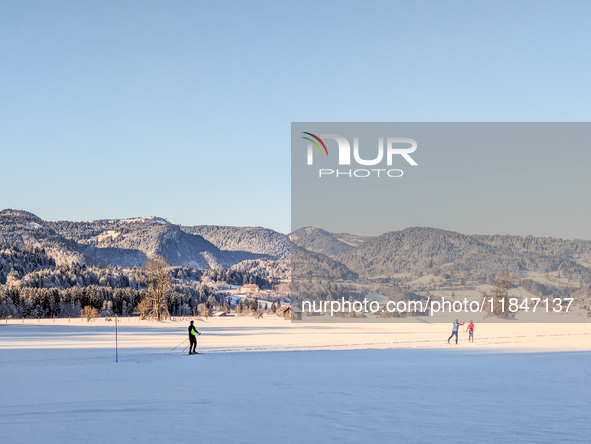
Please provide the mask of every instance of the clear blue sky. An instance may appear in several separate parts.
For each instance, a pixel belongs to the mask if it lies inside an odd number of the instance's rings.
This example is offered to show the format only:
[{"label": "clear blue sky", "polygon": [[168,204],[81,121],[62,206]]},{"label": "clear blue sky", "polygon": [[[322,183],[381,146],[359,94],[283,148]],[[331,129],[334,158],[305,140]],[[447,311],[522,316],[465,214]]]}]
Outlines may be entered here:
[{"label": "clear blue sky", "polygon": [[0,6],[0,143],[1,167],[0,208],[27,209],[48,220],[81,220],[159,215],[183,224],[263,225],[287,233],[290,229],[290,122],[304,121],[590,121],[590,2],[529,1],[451,2],[325,2],[71,1],[1,1]]}]

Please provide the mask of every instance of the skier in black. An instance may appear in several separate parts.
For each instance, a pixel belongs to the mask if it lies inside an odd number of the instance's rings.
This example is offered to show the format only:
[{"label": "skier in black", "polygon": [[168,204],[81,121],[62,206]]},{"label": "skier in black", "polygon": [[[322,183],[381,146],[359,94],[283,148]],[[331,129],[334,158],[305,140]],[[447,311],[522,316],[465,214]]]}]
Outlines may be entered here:
[{"label": "skier in black", "polygon": [[197,343],[196,336],[202,334],[196,330],[193,324],[194,321],[191,321],[188,329],[190,342],[189,355],[198,353],[195,351]]}]

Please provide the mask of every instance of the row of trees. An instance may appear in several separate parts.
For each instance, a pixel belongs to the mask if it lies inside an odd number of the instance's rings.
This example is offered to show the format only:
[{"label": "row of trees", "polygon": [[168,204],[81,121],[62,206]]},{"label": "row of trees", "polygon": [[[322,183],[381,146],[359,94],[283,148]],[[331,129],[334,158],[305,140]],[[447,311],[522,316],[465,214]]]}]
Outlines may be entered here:
[{"label": "row of trees", "polygon": [[[195,282],[195,273],[186,267],[170,267],[164,258],[155,256],[147,260],[143,268],[135,268],[133,276],[126,275],[127,282],[135,282],[134,287],[130,286],[122,288],[95,284],[65,288],[17,285],[0,286],[0,316],[35,318],[57,317],[100,316],[105,317],[138,315],[153,318],[160,321],[171,316],[185,316],[194,315],[209,316],[216,310],[229,312],[231,308],[228,297],[225,293],[216,291],[204,282],[214,285],[216,279],[222,276],[228,279],[239,279],[243,276],[237,271],[221,270],[198,272],[203,281]],[[254,301],[241,300],[236,308],[239,314],[259,313],[258,302]],[[60,270],[68,273],[85,271],[77,266]],[[274,312],[276,307],[263,307]]]},{"label": "row of trees", "polygon": [[197,291],[189,293],[175,291],[175,287],[171,286],[163,299],[159,298],[158,293],[150,293],[149,289],[137,290],[131,288],[121,289],[113,289],[108,287],[90,286],[81,288],[75,287],[63,290],[54,289],[22,288],[6,288],[0,287],[0,317],[29,318],[68,317],[78,317],[84,307],[95,308],[101,317],[141,315],[143,317],[152,317],[161,320],[169,316],[185,316],[202,314],[206,309],[209,314],[216,310],[228,310],[229,308],[224,296]]}]

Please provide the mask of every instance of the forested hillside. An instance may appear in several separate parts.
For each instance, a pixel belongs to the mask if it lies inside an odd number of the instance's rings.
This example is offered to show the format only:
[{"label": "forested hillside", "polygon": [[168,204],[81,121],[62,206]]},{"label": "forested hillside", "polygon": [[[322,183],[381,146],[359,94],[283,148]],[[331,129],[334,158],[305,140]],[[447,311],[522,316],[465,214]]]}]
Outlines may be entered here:
[{"label": "forested hillside", "polygon": [[203,225],[201,226],[194,226],[182,227],[182,230],[188,233],[198,235],[210,242],[219,249],[238,252],[253,253],[257,255],[271,257],[275,259],[288,259],[290,245],[288,236],[277,232],[273,230],[261,227],[242,227],[220,226]]},{"label": "forested hillside", "polygon": [[198,227],[182,227],[166,219],[158,217],[148,217],[80,222],[62,221],[54,222],[44,221],[32,213],[16,210],[5,210],[0,212],[0,242],[9,245],[33,245],[45,249],[58,264],[67,264],[74,262],[88,266],[101,265],[110,265],[126,267],[142,266],[148,256],[157,255],[164,257],[171,265],[195,267],[201,269],[230,267],[244,260],[267,259],[285,259],[289,257],[289,242],[286,236],[269,229],[204,226]]},{"label": "forested hillside", "polygon": [[267,229],[236,229],[237,238],[233,242],[231,227],[220,227],[221,234],[216,235],[211,228],[203,231],[214,239],[227,239],[220,244],[224,249],[166,219],[156,217],[80,222],[47,222],[28,212],[16,210],[0,211],[0,316],[31,317],[64,316],[79,316],[83,307],[95,308],[101,316],[140,314],[140,303],[147,298],[147,284],[142,279],[142,267],[148,257],[161,256],[170,264],[171,287],[166,300],[168,313],[174,316],[196,314],[215,309],[228,310],[224,289],[229,285],[257,284],[261,289],[273,289],[290,276],[289,262],[282,258],[289,256],[289,245],[286,236]]},{"label": "forested hillside", "polygon": [[[467,235],[439,229],[415,227],[371,237],[339,233],[309,227],[300,229],[288,236],[260,227],[195,226],[183,227],[161,217],[148,217],[80,222],[47,222],[27,211],[5,210],[0,212],[0,315],[23,316],[59,316],[79,312],[80,308],[89,304],[103,313],[126,314],[135,313],[148,288],[138,277],[147,257],[162,256],[171,267],[173,286],[167,302],[171,314],[194,313],[202,303],[219,308],[223,298],[215,290],[227,285],[254,283],[265,289],[280,289],[283,296],[290,293],[288,278],[293,275],[295,288],[301,293],[320,298],[331,296],[361,297],[369,285],[380,285],[380,293],[391,298],[414,297],[412,291],[427,290],[469,281],[474,285],[493,282],[498,273],[507,272],[511,278],[533,294],[586,295],[591,287],[591,241],[565,240],[545,237],[498,235]],[[425,275],[432,276],[411,286],[409,281]]]},{"label": "forested hillside", "polygon": [[578,240],[566,241],[561,239],[511,236],[490,236],[468,235],[437,229],[416,227],[387,233],[367,241],[358,247],[339,254],[335,259],[341,262],[354,271],[365,277],[392,277],[399,273],[424,274],[437,274],[443,271],[452,274],[463,274],[468,278],[484,280],[502,271],[507,271],[515,278],[520,278],[523,271],[537,271],[548,272],[560,270],[565,276],[584,285],[591,285],[591,268],[582,265],[578,258],[591,254],[591,242]]},{"label": "forested hillside", "polygon": [[311,227],[305,227],[297,230],[290,234],[289,238],[293,244],[312,252],[320,253],[326,256],[333,257],[343,252],[351,250],[372,237],[357,236],[346,233],[331,233],[322,229]]}]

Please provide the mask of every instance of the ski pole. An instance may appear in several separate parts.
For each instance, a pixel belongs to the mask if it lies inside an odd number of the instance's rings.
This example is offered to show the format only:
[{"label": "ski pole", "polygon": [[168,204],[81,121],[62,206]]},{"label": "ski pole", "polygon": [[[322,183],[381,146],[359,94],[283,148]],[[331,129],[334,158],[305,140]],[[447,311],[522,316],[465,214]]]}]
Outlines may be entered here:
[{"label": "ski pole", "polygon": [[181,353],[184,353],[185,351],[189,346],[188,344],[182,351]]},{"label": "ski pole", "polygon": [[187,338],[184,340],[174,348],[171,350],[173,351],[180,346],[186,341],[189,339]]}]

